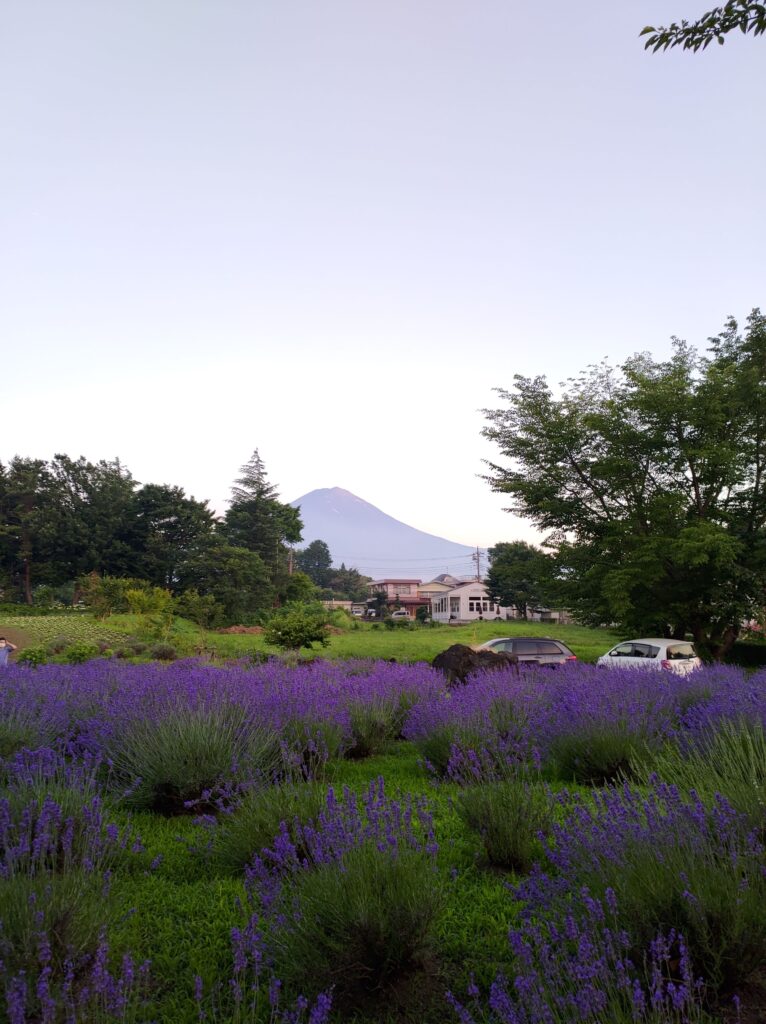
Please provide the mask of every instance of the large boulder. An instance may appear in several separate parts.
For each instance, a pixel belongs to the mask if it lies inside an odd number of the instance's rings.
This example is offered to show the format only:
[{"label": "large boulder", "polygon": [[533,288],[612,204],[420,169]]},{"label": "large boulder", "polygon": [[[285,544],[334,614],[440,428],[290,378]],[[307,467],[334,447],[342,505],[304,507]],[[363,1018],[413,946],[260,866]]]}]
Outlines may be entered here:
[{"label": "large boulder", "polygon": [[466,645],[460,644],[455,644],[436,656],[431,663],[433,667],[439,669],[446,675],[448,686],[465,683],[469,674],[482,670],[494,670],[518,667],[518,656],[505,651],[476,650]]}]

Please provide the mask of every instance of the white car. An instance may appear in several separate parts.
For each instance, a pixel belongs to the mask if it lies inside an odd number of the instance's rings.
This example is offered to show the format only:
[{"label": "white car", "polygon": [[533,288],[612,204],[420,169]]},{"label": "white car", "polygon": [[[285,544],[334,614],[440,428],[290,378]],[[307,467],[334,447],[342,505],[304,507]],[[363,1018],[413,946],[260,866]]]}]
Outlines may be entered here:
[{"label": "white car", "polygon": [[597,664],[612,668],[633,667],[659,670],[663,669],[684,675],[700,667],[702,663],[691,643],[667,638],[643,638],[618,644],[599,658]]}]

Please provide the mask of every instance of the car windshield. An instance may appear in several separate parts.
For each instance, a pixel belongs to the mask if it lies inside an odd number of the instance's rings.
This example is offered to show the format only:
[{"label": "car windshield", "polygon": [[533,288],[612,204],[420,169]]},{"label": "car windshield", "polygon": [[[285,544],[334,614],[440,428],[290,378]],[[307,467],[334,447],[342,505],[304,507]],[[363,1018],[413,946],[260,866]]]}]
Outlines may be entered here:
[{"label": "car windshield", "polygon": [[696,653],[692,645],[688,643],[680,643],[671,646],[669,645],[667,649],[667,658],[670,660],[696,658]]}]

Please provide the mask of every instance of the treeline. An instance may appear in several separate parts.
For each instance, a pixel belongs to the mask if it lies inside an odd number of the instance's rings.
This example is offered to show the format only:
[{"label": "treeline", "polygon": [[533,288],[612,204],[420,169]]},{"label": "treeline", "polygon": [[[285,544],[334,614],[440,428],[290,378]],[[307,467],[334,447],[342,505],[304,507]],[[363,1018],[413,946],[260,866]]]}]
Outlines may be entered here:
[{"label": "treeline", "polygon": [[[313,573],[295,570],[302,553],[291,550],[302,538],[300,510],[280,501],[256,449],[233,486],[231,504],[222,518],[217,518],[206,502],[187,496],[181,487],[164,484],[139,484],[119,460],[94,462],[59,454],[50,461],[17,457],[0,466],[0,600],[30,605],[75,604],[94,592],[94,579],[122,579],[167,591],[193,612],[195,606],[211,624],[252,621],[265,610],[291,601],[315,598],[323,588],[340,598],[356,598],[362,578],[355,570],[334,570],[317,582]],[[333,584],[347,588],[334,593]]]}]

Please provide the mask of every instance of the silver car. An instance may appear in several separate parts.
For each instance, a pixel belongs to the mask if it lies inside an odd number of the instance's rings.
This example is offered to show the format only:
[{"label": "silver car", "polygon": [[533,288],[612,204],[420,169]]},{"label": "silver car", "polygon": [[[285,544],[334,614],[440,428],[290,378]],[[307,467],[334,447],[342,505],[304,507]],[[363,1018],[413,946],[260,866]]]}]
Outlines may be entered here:
[{"label": "silver car", "polygon": [[622,642],[614,647],[599,658],[597,664],[608,667],[632,667],[659,670],[666,670],[685,675],[699,667],[702,663],[691,643],[667,638],[643,638]]},{"label": "silver car", "polygon": [[556,667],[564,663],[577,661],[577,657],[567,646],[560,641],[545,637],[502,637],[490,640],[477,646],[477,650],[490,650],[494,652],[504,651],[516,655],[519,663],[534,664],[546,667]]}]

